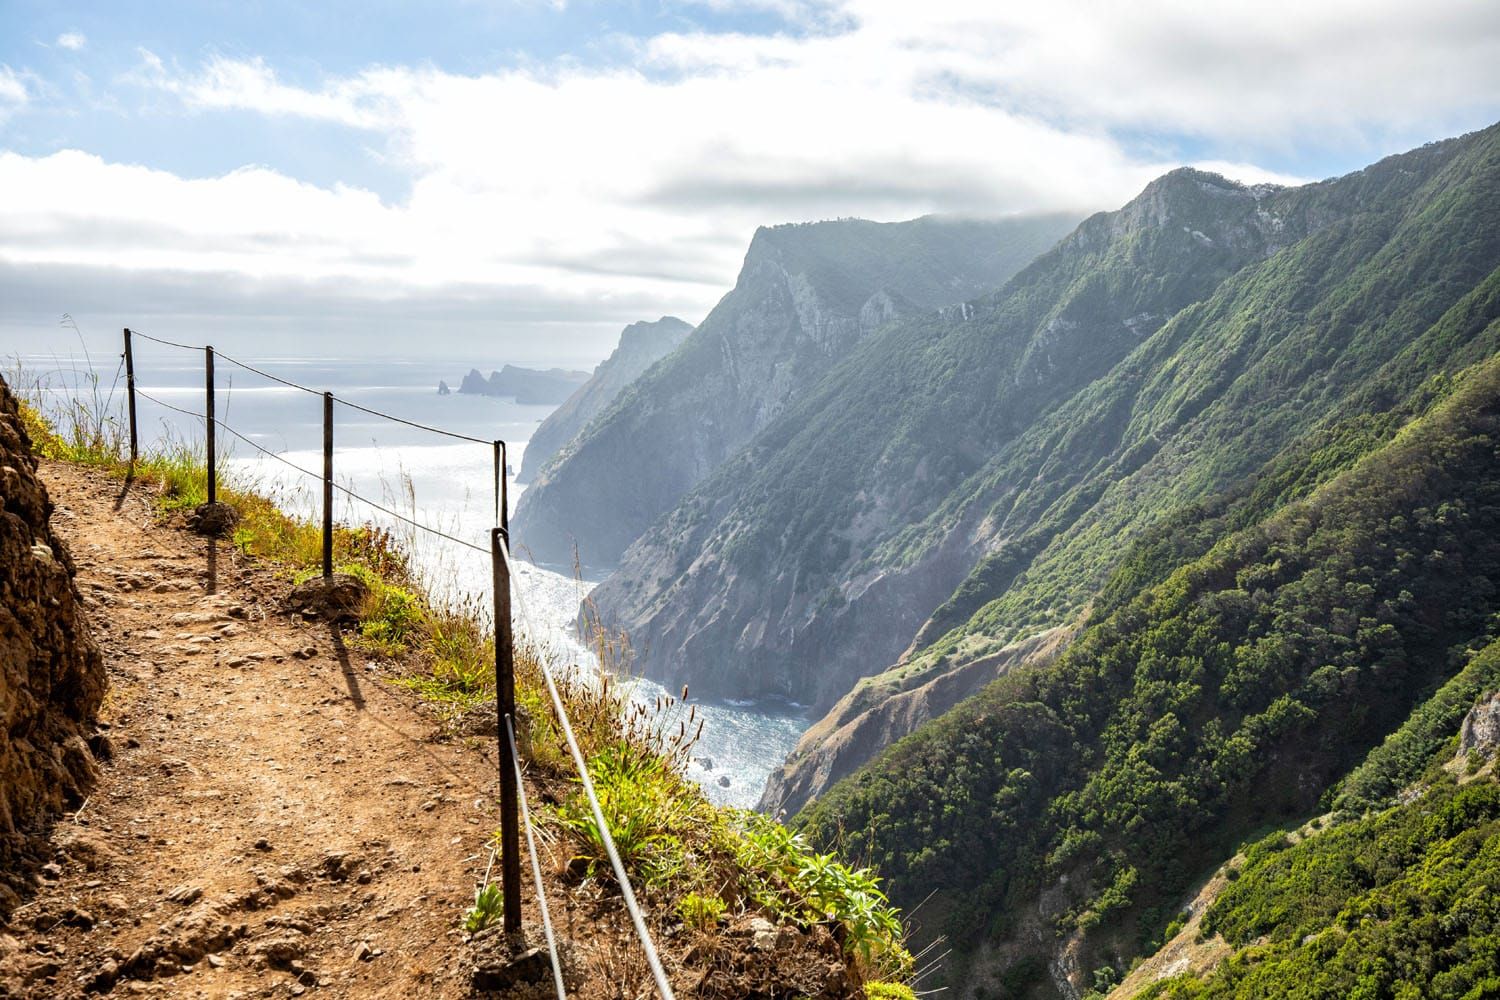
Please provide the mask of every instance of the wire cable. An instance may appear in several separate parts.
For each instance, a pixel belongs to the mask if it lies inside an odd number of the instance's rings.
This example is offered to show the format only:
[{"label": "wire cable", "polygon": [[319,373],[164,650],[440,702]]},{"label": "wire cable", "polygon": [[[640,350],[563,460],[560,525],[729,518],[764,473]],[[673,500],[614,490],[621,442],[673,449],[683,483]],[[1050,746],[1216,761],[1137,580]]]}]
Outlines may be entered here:
[{"label": "wire cable", "polygon": [[364,413],[432,433],[487,446],[492,446],[494,442],[428,425],[363,406],[334,395],[335,402]]},{"label": "wire cable", "polygon": [[240,361],[224,353],[215,351],[216,358],[226,361],[233,365],[285,386],[319,396],[323,395],[322,391],[296,383]]},{"label": "wire cable", "polygon": [[416,521],[357,493],[335,481],[334,488],[348,496],[404,523],[456,544],[483,554],[489,554],[487,549],[474,543],[454,536]]},{"label": "wire cable", "polygon": [[203,423],[206,419],[205,414],[185,409],[166,402],[139,388],[135,388],[135,394],[153,402],[165,408],[196,419]]},{"label": "wire cable", "polygon": [[199,351],[203,350],[203,347],[179,343],[145,334],[132,328],[130,331],[132,337],[139,337],[149,341],[167,346],[186,350]]},{"label": "wire cable", "polygon": [[[366,497],[335,481],[334,488],[348,497],[422,531],[483,554],[487,554],[488,550],[481,546],[421,523]],[[283,456],[269,450],[222,421],[216,421],[216,426],[263,454],[310,478],[321,481],[323,476],[294,463]],[[173,411],[205,421],[204,415],[192,412],[165,402],[137,388],[138,395]]]},{"label": "wire cable", "polygon": [[522,819],[528,847],[545,938],[549,951],[555,987],[558,1000],[566,1000],[566,992],[543,882],[524,784],[511,715],[506,715],[504,719],[508,743],[514,768]]},{"label": "wire cable", "polygon": [[[673,993],[604,816],[585,761],[549,667],[542,662],[542,674],[571,755],[579,772],[579,779],[597,825],[601,840],[619,884],[623,899],[643,948],[659,993],[664,1000],[676,1000]],[[514,579],[518,577],[506,541],[502,537],[499,548]],[[524,600],[518,600],[525,616]]]}]

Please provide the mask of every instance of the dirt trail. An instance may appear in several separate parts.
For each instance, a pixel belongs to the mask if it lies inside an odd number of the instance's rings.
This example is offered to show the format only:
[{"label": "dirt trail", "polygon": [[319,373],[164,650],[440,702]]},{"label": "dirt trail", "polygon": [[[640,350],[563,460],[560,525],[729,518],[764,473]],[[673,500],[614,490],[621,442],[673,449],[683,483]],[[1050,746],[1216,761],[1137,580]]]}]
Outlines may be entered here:
[{"label": "dirt trail", "polygon": [[232,547],[157,524],[141,490],[122,496],[120,483],[74,467],[44,462],[42,473],[57,508],[53,521],[79,564],[78,582],[106,657],[110,688],[103,714],[114,757],[82,810],[60,818],[52,835],[57,861],[42,871],[37,895],[16,912],[0,946],[0,996],[69,997],[112,985],[114,995],[212,996],[449,997],[468,993],[457,919],[486,860],[485,840],[493,825],[494,757],[475,744],[432,741],[434,724],[407,693],[388,684],[381,665],[346,647],[327,628],[292,621],[274,607],[287,584],[237,558]]}]

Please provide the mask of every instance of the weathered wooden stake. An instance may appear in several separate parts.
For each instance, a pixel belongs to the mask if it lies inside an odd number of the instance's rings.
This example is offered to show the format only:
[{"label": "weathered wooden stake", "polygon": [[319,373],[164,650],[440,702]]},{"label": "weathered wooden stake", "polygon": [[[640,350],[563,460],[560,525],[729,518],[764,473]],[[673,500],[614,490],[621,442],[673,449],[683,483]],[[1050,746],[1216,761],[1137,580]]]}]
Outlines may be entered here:
[{"label": "weathered wooden stake", "polygon": [[519,931],[521,926],[521,901],[520,894],[521,864],[519,842],[518,790],[516,783],[516,767],[506,735],[508,722],[513,725],[515,713],[514,668],[514,644],[511,617],[510,574],[501,543],[508,545],[508,534],[504,528],[492,528],[492,549],[495,633],[495,665],[498,732],[501,822],[501,866],[504,928],[507,933]]},{"label": "weathered wooden stake", "polygon": [[216,448],[215,434],[216,424],[214,362],[214,352],[212,346],[206,346],[205,351],[206,406],[207,500],[209,504],[217,503]]},{"label": "weathered wooden stake", "polygon": [[325,391],[323,403],[323,502],[322,549],[323,578],[328,579],[333,576],[333,394]]},{"label": "weathered wooden stake", "polygon": [[130,463],[132,470],[138,458],[138,441],[136,392],[133,359],[132,334],[129,328],[125,328],[123,332],[124,340],[124,356],[126,372],[130,454]]}]

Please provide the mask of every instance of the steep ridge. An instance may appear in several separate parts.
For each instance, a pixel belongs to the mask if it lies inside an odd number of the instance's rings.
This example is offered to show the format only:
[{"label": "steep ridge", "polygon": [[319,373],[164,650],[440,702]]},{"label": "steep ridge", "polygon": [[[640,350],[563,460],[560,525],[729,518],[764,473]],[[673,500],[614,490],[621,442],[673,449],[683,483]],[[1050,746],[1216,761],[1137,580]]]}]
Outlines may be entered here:
[{"label": "steep ridge", "polygon": [[1067,232],[1077,219],[1050,215],[990,221],[962,221],[930,217],[889,225],[852,220],[758,229],[735,286],[672,355],[646,373],[551,461],[522,497],[513,524],[516,541],[543,562],[570,562],[575,541],[586,566],[609,566],[653,522],[789,405],[802,398],[825,372],[880,327],[895,319],[964,300],[999,285]]},{"label": "steep ridge", "polygon": [[615,350],[596,367],[591,377],[539,425],[526,445],[517,482],[530,483],[551,457],[578,434],[597,416],[633,381],[655,363],[676,348],[694,330],[691,325],[675,317],[666,316],[654,321],[640,321],[625,327]]},{"label": "steep ridge", "polygon": [[[999,454],[1018,453],[1038,466],[1047,453],[1023,435],[1069,399],[1111,371],[1179,311],[1208,297],[1225,279],[1339,218],[1330,198],[1308,189],[1247,188],[1214,175],[1183,169],[1160,178],[1121,211],[1094,216],[991,298],[891,327],[866,344],[634,546],[617,573],[593,594],[605,621],[632,632],[646,672],[706,692],[740,697],[775,695],[827,706],[858,678],[894,661],[933,608],[944,602],[985,552],[1039,547],[1021,526],[986,516],[988,504],[956,503],[976,493]],[[1071,480],[1095,470],[1086,465],[1069,470]],[[1009,484],[1024,487],[1039,469]]]},{"label": "steep ridge", "polygon": [[[895,671],[923,673],[960,668],[1032,633],[1067,623],[1093,598],[1131,539],[1169,512],[1260,470],[1270,456],[1321,427],[1363,427],[1433,373],[1455,371],[1500,349],[1492,323],[1500,312],[1500,238],[1486,220],[1500,200],[1500,157],[1496,129],[1387,160],[1350,177],[1303,189],[1323,218],[1319,231],[1227,281],[1212,297],[1174,319],[1116,368],[995,454],[985,470],[919,524],[878,551],[861,570],[904,577],[961,542],[978,554],[968,577],[924,625]],[[818,747],[806,738],[768,794],[799,803],[780,783],[809,783],[794,772]],[[1305,489],[1338,468],[1337,463],[1304,466],[1286,481]],[[1354,207],[1344,219],[1330,218],[1329,202]]]},{"label": "steep ridge", "polygon": [[820,841],[851,835],[908,900],[939,891],[926,910],[926,934],[947,930],[959,948],[950,981],[968,992],[1004,983],[1008,995],[1079,997],[1097,968],[1125,968],[1139,951],[1152,951],[1188,887],[1255,830],[1309,815],[1342,775],[1412,716],[1436,686],[1458,673],[1471,655],[1493,642],[1500,592],[1500,437],[1500,360],[1431,383],[1443,400],[1345,473],[1218,542],[1181,568],[1155,567],[1145,585],[1094,619],[1056,665],[1010,674],[955,710],[902,741],[807,810],[807,829]]},{"label": "steep ridge", "polygon": [[97,776],[89,741],[95,737],[96,716],[106,690],[103,662],[74,579],[76,570],[69,552],[52,527],[54,507],[40,478],[18,404],[4,380],[0,378],[0,735],[0,919],[1,927],[33,872],[47,856],[37,847],[48,823],[67,806],[77,807]]}]

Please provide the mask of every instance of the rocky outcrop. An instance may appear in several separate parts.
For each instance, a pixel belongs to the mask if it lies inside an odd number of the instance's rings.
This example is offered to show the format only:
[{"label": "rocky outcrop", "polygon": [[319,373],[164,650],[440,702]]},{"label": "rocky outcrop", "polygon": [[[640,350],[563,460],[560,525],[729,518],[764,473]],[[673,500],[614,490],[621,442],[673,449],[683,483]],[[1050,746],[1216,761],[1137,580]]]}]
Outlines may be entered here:
[{"label": "rocky outcrop", "polygon": [[543,470],[521,498],[512,527],[516,541],[544,562],[570,562],[575,544],[586,567],[614,565],[629,544],[876,331],[896,317],[923,313],[994,289],[1068,231],[1072,218],[1048,216],[979,222],[929,218],[886,224],[849,220],[759,229],[753,238],[735,286],[672,355],[650,369]]},{"label": "rocky outcrop", "polygon": [[0,918],[6,914],[17,899],[5,879],[20,878],[35,836],[41,833],[50,817],[79,802],[96,775],[87,743],[106,687],[103,665],[73,580],[74,567],[67,550],[48,524],[53,507],[36,473],[36,462],[16,402],[4,380],[0,380],[0,738]]},{"label": "rocky outcrop", "polygon": [[587,372],[555,368],[543,370],[530,369],[507,364],[499,372],[492,372],[487,381],[476,369],[471,369],[462,381],[458,391],[462,393],[511,398],[522,405],[554,405],[562,403],[590,377]]},{"label": "rocky outcrop", "polygon": [[530,483],[546,463],[613,402],[630,384],[654,364],[674,350],[694,330],[690,324],[669,315],[653,322],[643,321],[625,327],[615,351],[596,368],[591,378],[540,424],[526,445],[517,482]]},{"label": "rocky outcrop", "polygon": [[1500,691],[1479,701],[1465,716],[1460,731],[1460,755],[1476,754],[1485,757],[1494,756],[1500,747]]},{"label": "rocky outcrop", "polygon": [[771,774],[758,807],[761,811],[794,813],[884,749],[972,695],[992,681],[1017,668],[1046,666],[1064,649],[1076,630],[1062,626],[1010,645],[994,654],[952,665],[903,665],[861,682],[805,733],[782,767]]}]

